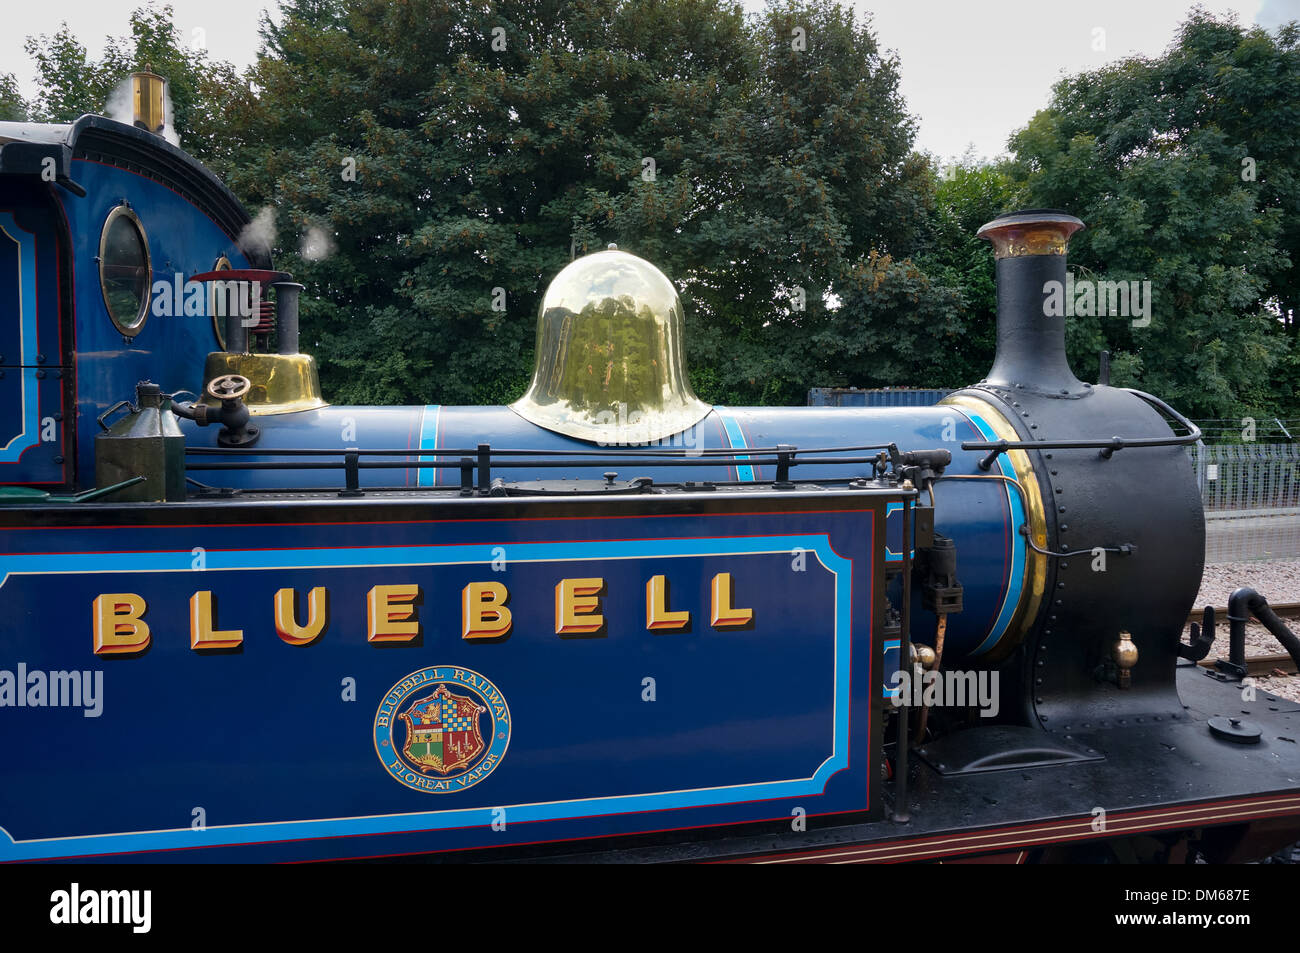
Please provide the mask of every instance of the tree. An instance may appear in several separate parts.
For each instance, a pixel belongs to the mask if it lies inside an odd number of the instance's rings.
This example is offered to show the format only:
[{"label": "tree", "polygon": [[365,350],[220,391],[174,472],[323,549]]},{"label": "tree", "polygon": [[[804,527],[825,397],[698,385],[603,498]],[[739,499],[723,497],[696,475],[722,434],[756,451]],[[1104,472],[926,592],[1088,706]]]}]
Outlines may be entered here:
[{"label": "tree", "polygon": [[25,121],[27,117],[27,105],[19,90],[16,79],[12,73],[0,73],[0,121]]},{"label": "tree", "polygon": [[983,378],[993,364],[996,348],[997,301],[994,259],[988,242],[975,236],[980,227],[998,215],[1014,208],[1014,190],[1005,163],[982,163],[969,154],[936,176],[934,210],[928,221],[926,248],[916,258],[917,264],[933,285],[953,290],[958,302],[943,312],[934,327],[943,329],[943,335],[923,347],[913,343],[910,348],[921,364],[888,384],[903,381],[930,386],[957,387]]},{"label": "tree", "polygon": [[[748,23],[738,6],[695,0],[499,0],[485,8],[462,0],[342,3],[294,0],[277,28],[265,24],[266,49],[250,76],[258,97],[232,117],[240,160],[231,167],[235,191],[276,216],[281,255],[316,293],[303,303],[304,329],[321,362],[324,384],[339,399],[363,402],[435,401],[494,402],[515,398],[528,384],[537,303],[548,282],[574,255],[613,242],[658,264],[683,292],[693,384],[705,399],[733,402],[793,402],[876,329],[835,320],[825,303],[872,252],[902,258],[919,245],[930,183],[924,160],[909,153],[913,128],[897,92],[897,61],[880,54],[870,28],[828,0],[778,4]],[[301,234],[312,227],[329,233],[337,249],[327,261],[294,256]],[[802,287],[806,311],[790,306]],[[844,350],[833,327],[853,338]]]},{"label": "tree", "polygon": [[899,61],[882,53],[870,23],[831,0],[772,0],[759,16],[700,0],[282,0],[279,22],[262,18],[263,54],[245,76],[180,41],[170,7],[142,6],[96,63],[67,27],[27,42],[42,76],[34,102],[24,104],[11,77],[0,76],[0,116],[62,122],[101,108],[128,71],[150,67],[170,79],[176,125],[186,149],[214,168],[274,232],[277,262],[306,281],[302,328],[332,399],[364,403],[509,401],[524,391],[531,370],[535,309],[548,282],[574,256],[613,242],[660,265],[682,292],[692,384],[705,400],[727,403],[799,403],[815,385],[956,385],[983,376],[993,356],[995,299],[992,257],[974,230],[1000,212],[1027,205],[1069,208],[1090,224],[1071,246],[1078,278],[1150,281],[1155,301],[1149,326],[1115,316],[1075,316],[1068,341],[1079,375],[1095,374],[1097,348],[1111,348],[1115,382],[1139,384],[1202,416],[1299,411],[1300,162],[1300,26],[1269,33],[1194,12],[1164,57],[1132,60],[1060,81],[1049,106],[1012,139],[1013,162],[982,166],[968,157],[940,178],[931,160],[912,151],[914,124],[898,94]]},{"label": "tree", "polygon": [[1136,58],[1058,82],[1051,104],[1010,140],[1025,205],[1066,208],[1090,226],[1072,241],[1070,257],[1080,278],[1149,281],[1154,297],[1149,326],[1125,317],[1076,317],[1069,326],[1069,343],[1077,372],[1095,373],[1097,348],[1111,349],[1115,383],[1140,385],[1196,416],[1233,417],[1295,401],[1294,312],[1298,303],[1296,250],[1300,243],[1300,162],[1293,145],[1300,137],[1300,33],[1294,23],[1271,35],[1196,11],[1186,20],[1169,52],[1157,59]]},{"label": "tree", "polygon": [[749,29],[756,52],[756,81],[747,87],[740,111],[727,111],[722,127],[706,128],[698,150],[705,163],[712,153],[718,213],[680,240],[694,268],[691,295],[700,313],[688,339],[697,384],[705,371],[711,378],[700,393],[734,403],[802,403],[810,386],[877,379],[878,367],[863,367],[859,358],[889,338],[891,283],[899,272],[879,272],[873,264],[915,252],[931,195],[927,164],[910,150],[915,128],[898,91],[898,60],[882,54],[869,24],[834,2],[772,2]]},{"label": "tree", "polygon": [[211,60],[204,49],[184,46],[170,4],[157,9],[152,3],[131,12],[129,38],[109,39],[102,59],[93,62],[65,21],[54,35],[28,36],[25,47],[38,66],[39,88],[30,108],[34,122],[69,122],[87,113],[106,113],[115,91],[131,72],[150,70],[168,79],[174,129],[187,152],[221,170],[229,161],[229,137],[225,135],[225,116],[242,87],[231,64]]}]

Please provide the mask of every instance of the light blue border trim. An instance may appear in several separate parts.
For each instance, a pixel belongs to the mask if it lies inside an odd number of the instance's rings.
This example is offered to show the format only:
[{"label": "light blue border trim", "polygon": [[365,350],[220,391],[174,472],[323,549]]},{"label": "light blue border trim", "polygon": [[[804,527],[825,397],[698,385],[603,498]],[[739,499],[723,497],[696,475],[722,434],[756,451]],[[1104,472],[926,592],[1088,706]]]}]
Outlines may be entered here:
[{"label": "light blue border trim", "polygon": [[[713,409],[717,412],[722,423],[728,442],[729,449],[747,449],[747,442],[737,421],[726,412],[726,408],[716,404]],[[754,482],[753,466],[735,464],[737,470],[738,480],[746,482]],[[751,458],[747,455],[737,455],[733,460],[747,460]]]},{"label": "light blue border trim", "polygon": [[20,334],[20,363],[26,365],[17,372],[21,375],[22,409],[20,415],[23,428],[0,451],[0,463],[17,462],[22,453],[39,443],[39,383],[31,370],[37,363],[37,346],[36,237],[20,228],[11,213],[3,212],[0,216],[0,236],[14,242],[18,247]]},{"label": "light blue border trim", "polygon": [[[821,794],[832,775],[848,768],[849,740],[852,561],[836,554],[825,534],[703,539],[654,539],[557,543],[509,543],[513,562],[539,562],[788,553],[797,548],[814,553],[835,579],[833,750],[809,778],[567,801],[504,805],[512,822],[560,820],[622,813],[725,805],[737,802]],[[0,861],[201,847],[205,848],[336,836],[401,833],[492,824],[497,805],[392,815],[279,822],[190,829],[116,833],[14,842],[0,827]],[[465,564],[491,564],[496,544],[436,545],[327,549],[208,551],[206,573],[254,569],[327,568]],[[191,551],[137,553],[129,569],[123,567],[120,553],[24,554],[0,558],[0,581],[18,574],[174,572],[193,573]]]},{"label": "light blue border trim", "polygon": [[[437,449],[441,405],[426,405],[421,412],[421,418],[419,442],[419,450],[432,450]],[[436,468],[417,469],[417,485],[422,487],[438,485],[438,476],[441,471]],[[426,457],[418,459],[432,461],[441,458]]]},{"label": "light blue border trim", "polygon": [[[891,639],[884,642],[882,646],[882,696],[886,698],[892,698],[898,695],[901,690],[901,686],[890,689],[890,684],[894,681],[893,677],[901,668],[901,639]],[[892,650],[895,655],[895,661],[899,662],[891,671],[886,660]]]},{"label": "light blue border trim", "polygon": [[[886,535],[884,549],[886,562],[901,562],[903,558],[901,553],[896,553],[889,549],[888,542],[888,522],[891,515],[896,512],[901,512],[904,505],[900,502],[886,502],[885,523]],[[910,556],[915,557],[915,546],[913,545]],[[913,533],[914,531],[913,544],[915,540],[915,525],[913,525]]]}]

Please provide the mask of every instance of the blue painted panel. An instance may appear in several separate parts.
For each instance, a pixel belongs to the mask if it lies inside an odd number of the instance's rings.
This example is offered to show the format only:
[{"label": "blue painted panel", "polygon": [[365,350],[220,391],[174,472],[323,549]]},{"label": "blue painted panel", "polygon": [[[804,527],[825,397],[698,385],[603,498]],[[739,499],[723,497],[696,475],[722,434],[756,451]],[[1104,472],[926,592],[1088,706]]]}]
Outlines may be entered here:
[{"label": "blue painted panel", "polygon": [[[873,806],[878,763],[871,700],[880,697],[879,646],[871,634],[872,581],[880,577],[874,508],[884,495],[847,494],[835,512],[752,513],[744,500],[701,516],[699,499],[653,499],[596,518],[497,519],[493,500],[471,520],[321,522],[276,525],[47,528],[7,532],[0,541],[0,697],[33,672],[90,672],[100,680],[93,718],[85,707],[5,707],[0,759],[0,860],[252,845],[252,857],[273,859],[475,847],[862,810]],[[485,749],[460,770],[417,774],[409,762],[407,723],[392,718],[442,686],[475,703],[480,739],[498,759],[467,786],[455,781],[484,765]],[[144,655],[107,658],[92,651],[92,601],[100,594],[135,593],[145,600],[151,643]],[[367,594],[377,584],[419,585],[419,638],[383,645],[367,642]],[[556,582],[565,577],[601,577],[606,628],[593,638],[556,636],[553,621]],[[501,640],[465,641],[461,636],[462,589],[471,581],[497,581],[509,587],[513,629]],[[278,634],[272,608],[277,589],[328,588],[328,627],[312,645],[288,645]],[[190,648],[191,594],[215,594],[215,629],[241,631],[238,650],[199,652]],[[645,582],[659,572],[669,578],[671,607],[693,613],[688,631],[647,632]],[[715,630],[710,624],[711,578],[728,571],[734,579],[735,604],[753,609],[748,628]],[[799,546],[811,555],[793,585],[790,551]],[[385,766],[405,757],[412,784]],[[192,830],[194,808],[203,808],[206,830]]]},{"label": "blue painted panel", "polygon": [[0,209],[0,483],[54,486],[64,483],[63,408],[57,247],[54,225],[47,214],[39,212],[36,202],[7,200]]},{"label": "blue painted panel", "polygon": [[186,277],[212,269],[217,259],[225,254],[237,269],[249,264],[230,237],[178,193],[156,182],[119,168],[79,159],[73,163],[72,177],[88,189],[85,198],[63,192],[60,197],[69,224],[72,246],[78,386],[78,483],[85,487],[94,485],[93,439],[98,430],[94,418],[120,399],[134,399],[136,382],[147,379],[156,382],[167,392],[200,390],[205,356],[218,347],[210,316],[150,314],[139,334],[126,340],[111,322],[101,293],[96,260],[101,232],[108,213],[125,199],[139,217],[148,239],[153,279],[173,285],[177,272]]}]

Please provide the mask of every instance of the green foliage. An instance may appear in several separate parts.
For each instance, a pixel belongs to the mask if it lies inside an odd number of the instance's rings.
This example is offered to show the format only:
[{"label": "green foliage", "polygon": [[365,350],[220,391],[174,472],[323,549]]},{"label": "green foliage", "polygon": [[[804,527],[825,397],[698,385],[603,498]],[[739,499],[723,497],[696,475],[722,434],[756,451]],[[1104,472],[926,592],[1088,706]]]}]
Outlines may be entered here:
[{"label": "green foliage", "polygon": [[[89,60],[87,51],[64,22],[53,36],[28,37],[24,47],[37,64],[40,84],[30,109],[32,121],[68,122],[88,113],[104,113],[114,92],[132,71],[152,70],[168,79],[174,126],[184,149],[219,169],[229,157],[230,140],[224,135],[225,115],[229,100],[239,88],[236,71],[227,63],[212,61],[204,50],[185,47],[173,21],[173,11],[170,5],[159,8],[150,3],[131,12],[129,38],[110,39],[100,61]],[[0,110],[5,100],[4,86],[0,83]]]},{"label": "green foliage", "polygon": [[[872,250],[902,258],[920,245],[930,183],[927,164],[909,152],[913,129],[897,91],[897,62],[881,54],[868,27],[829,0],[778,4],[748,23],[737,6],[694,0],[500,0],[486,8],[462,0],[342,3],[300,0],[285,8],[282,26],[263,25],[268,48],[250,76],[260,95],[232,120],[242,159],[230,172],[237,191],[256,205],[273,206],[280,227],[279,252],[292,256],[301,231],[314,225],[332,233],[338,252],[325,262],[288,261],[317,293],[304,304],[304,326],[315,328],[326,388],[340,400],[477,402],[502,399],[505,382],[527,383],[537,303],[548,282],[572,257],[612,241],[662,267],[683,292],[691,379],[706,399],[737,403],[802,401],[807,388],[844,374],[847,360],[882,333],[864,320],[889,321],[882,302],[908,297],[855,279]],[[867,300],[838,316],[824,303],[840,282]],[[805,30],[807,50],[792,50],[795,25]],[[505,290],[506,311],[491,310],[495,287]],[[794,288],[804,288],[805,311],[792,307]]]},{"label": "green foliage", "polygon": [[0,73],[0,121],[25,121],[27,117],[27,105],[19,90],[16,79],[11,73]]},{"label": "green foliage", "polygon": [[113,87],[122,77],[110,78],[99,73],[87,58],[87,52],[64,22],[53,36],[28,37],[25,43],[26,52],[36,61],[40,85],[36,98],[31,104],[31,117],[34,121],[51,122],[69,121],[85,113],[103,111]]},{"label": "green foliage", "polygon": [[951,383],[949,367],[965,328],[959,291],[938,284],[911,262],[872,252],[856,264],[837,289],[843,294],[843,303],[812,337],[813,350],[835,358],[833,366],[819,363],[819,379],[862,386],[893,386],[901,382],[916,386]]},{"label": "green foliage", "polygon": [[[263,56],[244,76],[181,42],[168,6],[134,10],[129,32],[94,63],[69,29],[27,41],[42,77],[36,98],[24,104],[11,77],[0,75],[0,117],[62,122],[102,108],[126,72],[149,67],[169,78],[181,143],[274,222],[276,260],[304,280],[303,346],[317,355],[330,399],[361,403],[505,403],[525,391],[531,372],[536,308],[547,283],[574,256],[614,242],[662,267],[682,293],[691,381],[702,399],[723,404],[802,403],[809,386],[953,386],[981,378],[993,360],[996,296],[992,255],[974,231],[1002,211],[1027,206],[1067,208],[1090,225],[1071,245],[1078,277],[1152,282],[1155,298],[1150,327],[1111,317],[1070,319],[1068,342],[1077,374],[1095,376],[1097,348],[1111,348],[1113,380],[1155,391],[1194,415],[1300,414],[1300,357],[1294,313],[1300,298],[1300,36],[1293,25],[1271,35],[1195,11],[1163,57],[1131,60],[1061,80],[1050,104],[1011,140],[1012,161],[988,165],[967,157],[940,175],[932,159],[912,152],[914,125],[898,92],[900,63],[881,50],[870,24],[834,0],[772,0],[761,15],[701,0],[282,0],[278,21],[262,18]],[[649,346],[591,340],[590,348]]]},{"label": "green foliage", "polygon": [[935,184],[935,207],[929,221],[930,229],[926,248],[917,258],[917,264],[936,287],[952,289],[959,298],[943,316],[947,334],[921,359],[930,361],[930,370],[916,369],[911,376],[894,379],[922,386],[957,387],[983,378],[992,364],[996,346],[996,288],[994,260],[987,242],[975,236],[979,228],[996,216],[1013,208],[1013,185],[1005,165],[981,163],[969,155],[946,168]]},{"label": "green foliage", "polygon": [[1071,243],[1071,261],[1081,278],[1151,281],[1154,298],[1151,325],[1139,329],[1127,318],[1074,318],[1069,326],[1069,344],[1077,373],[1096,373],[1096,350],[1105,345],[1114,353],[1113,381],[1144,387],[1198,417],[1236,417],[1294,399],[1294,322],[1277,319],[1298,306],[1296,249],[1300,246],[1300,159],[1293,144],[1300,139],[1300,35],[1293,24],[1272,36],[1259,28],[1247,30],[1197,10],[1182,26],[1176,43],[1160,59],[1130,59],[1104,69],[1067,78],[1055,87],[1052,103],[1011,140],[1022,205],[1066,208],[1089,224]]}]

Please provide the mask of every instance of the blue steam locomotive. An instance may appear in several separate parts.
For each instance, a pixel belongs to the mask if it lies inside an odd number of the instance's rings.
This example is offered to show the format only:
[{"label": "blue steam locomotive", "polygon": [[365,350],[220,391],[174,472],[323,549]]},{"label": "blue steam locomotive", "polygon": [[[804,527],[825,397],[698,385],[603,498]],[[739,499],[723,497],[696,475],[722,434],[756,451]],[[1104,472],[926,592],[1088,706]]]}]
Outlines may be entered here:
[{"label": "blue steam locomotive", "polygon": [[157,135],[162,80],[137,73],[135,125],[88,115],[69,125],[0,124],[0,594],[0,858],[317,859],[418,854],[459,860],[534,857],[855,861],[975,857],[1054,860],[1107,849],[1152,860],[1241,857],[1300,839],[1294,713],[1241,685],[1229,662],[1204,675],[1213,622],[1181,641],[1203,567],[1204,513],[1183,448],[1198,430],[1154,395],[1077,380],[1065,359],[1064,318],[1044,308],[1045,288],[1065,279],[1067,242],[1082,222],[1054,209],[1005,214],[982,229],[998,260],[998,355],[987,378],[927,408],[710,407],[691,393],[682,352],[683,310],[672,282],[649,262],[614,247],[575,259],[553,279],[539,307],[535,377],[511,406],[338,407],[323,400],[312,358],[298,349],[298,283],[275,267],[246,210],[209,171]]}]

